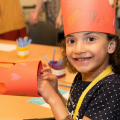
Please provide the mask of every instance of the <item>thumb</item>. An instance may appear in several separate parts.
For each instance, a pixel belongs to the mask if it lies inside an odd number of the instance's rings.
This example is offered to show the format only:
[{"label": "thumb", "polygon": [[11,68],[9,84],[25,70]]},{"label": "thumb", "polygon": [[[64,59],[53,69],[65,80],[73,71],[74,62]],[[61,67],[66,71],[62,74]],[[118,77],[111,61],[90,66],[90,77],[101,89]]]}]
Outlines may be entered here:
[{"label": "thumb", "polygon": [[44,63],[43,62],[43,67],[47,67],[48,66]]}]

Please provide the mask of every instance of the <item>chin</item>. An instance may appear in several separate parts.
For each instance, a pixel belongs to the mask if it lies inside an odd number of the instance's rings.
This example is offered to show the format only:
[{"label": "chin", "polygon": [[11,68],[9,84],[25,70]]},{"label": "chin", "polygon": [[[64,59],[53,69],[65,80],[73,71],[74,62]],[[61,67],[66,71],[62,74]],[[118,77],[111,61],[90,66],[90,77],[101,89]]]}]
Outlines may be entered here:
[{"label": "chin", "polygon": [[86,73],[90,71],[80,68],[82,69],[78,69],[76,68],[77,71],[81,73]]}]

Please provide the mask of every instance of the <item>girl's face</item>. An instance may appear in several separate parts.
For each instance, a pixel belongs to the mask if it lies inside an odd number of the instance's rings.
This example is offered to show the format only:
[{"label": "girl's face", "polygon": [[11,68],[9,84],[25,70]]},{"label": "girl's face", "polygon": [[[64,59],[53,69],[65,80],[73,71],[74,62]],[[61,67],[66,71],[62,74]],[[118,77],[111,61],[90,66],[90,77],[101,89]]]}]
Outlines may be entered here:
[{"label": "girl's face", "polygon": [[78,71],[79,72],[84,73],[92,71],[94,71],[105,68],[109,63],[109,53],[111,53],[110,48],[110,41],[107,40],[107,35],[103,33],[91,32],[79,32],[81,33],[76,33],[68,35],[66,38],[66,54],[69,61]]}]

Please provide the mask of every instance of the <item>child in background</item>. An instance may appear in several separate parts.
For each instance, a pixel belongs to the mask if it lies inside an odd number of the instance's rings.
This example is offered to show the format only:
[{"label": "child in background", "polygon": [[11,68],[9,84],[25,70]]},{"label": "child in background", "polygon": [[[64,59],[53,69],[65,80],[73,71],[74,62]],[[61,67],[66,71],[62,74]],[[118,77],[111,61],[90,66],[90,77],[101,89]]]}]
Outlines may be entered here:
[{"label": "child in background", "polygon": [[[36,8],[35,9],[34,13],[32,13],[31,20],[30,19],[30,24],[37,24],[38,22],[39,14],[41,10],[43,3],[45,4],[46,14],[46,22],[49,24],[54,24],[55,22],[55,28],[58,29],[56,28],[60,29],[62,25],[62,16],[61,9],[59,9],[59,13],[57,9],[58,6],[57,5],[59,1],[55,0],[37,0]],[[58,16],[57,14],[58,12]]]},{"label": "child in background", "polygon": [[[111,2],[111,0],[91,0],[87,1],[79,0],[61,0],[61,7],[63,16],[65,36],[66,36],[65,41],[62,41],[61,45],[63,49],[62,55],[65,61],[64,61],[70,72],[77,72],[76,76],[71,87],[70,94],[68,101],[62,96],[58,90],[58,85],[57,78],[51,72],[50,68],[44,64],[44,69],[40,71],[44,73],[38,77],[38,89],[39,93],[43,96],[44,100],[50,105],[54,115],[57,120],[100,120],[120,120],[120,68],[119,70],[120,62],[120,41],[119,37],[115,33],[115,16],[116,0]],[[86,94],[82,94],[87,90]],[[83,97],[83,102],[81,97],[81,96]],[[67,103],[67,109],[65,108]],[[91,88],[91,83],[93,85]],[[112,66],[112,70],[110,66]]]},{"label": "child in background", "polygon": [[21,4],[20,6],[20,1],[18,0],[0,0],[0,39],[3,39],[16,41],[16,39],[20,38],[18,37],[23,37],[27,36],[26,24],[25,23],[24,17],[22,11]]}]

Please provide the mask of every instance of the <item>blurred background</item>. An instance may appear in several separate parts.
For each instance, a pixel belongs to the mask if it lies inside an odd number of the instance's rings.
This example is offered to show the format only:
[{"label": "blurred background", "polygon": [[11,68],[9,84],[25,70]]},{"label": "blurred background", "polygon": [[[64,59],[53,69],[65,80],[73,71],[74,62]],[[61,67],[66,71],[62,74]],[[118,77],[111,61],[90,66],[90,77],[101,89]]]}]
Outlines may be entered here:
[{"label": "blurred background", "polygon": [[[1,9],[0,16],[3,22],[0,22],[0,39],[5,39],[12,40],[13,38],[9,39],[13,34],[13,37],[17,34],[16,36],[17,38],[14,38],[14,39],[15,40],[19,37],[23,37],[23,36],[27,35],[28,37],[32,39],[32,43],[40,44],[57,46],[57,43],[63,39],[64,39],[64,32],[63,28],[62,19],[60,12],[60,0],[1,0],[0,5],[1,6],[0,11]],[[116,32],[120,37],[120,0],[117,1],[116,14]],[[27,31],[27,32],[25,35],[25,31]],[[8,2],[8,4],[5,3]],[[4,28],[4,32],[3,30]],[[18,34],[19,32],[19,36]]]},{"label": "blurred background", "polygon": [[116,15],[116,32],[120,37],[120,0],[117,0]]},{"label": "blurred background", "polygon": [[[59,26],[61,27],[56,29],[55,26],[56,23],[55,22],[56,19],[59,13],[60,7],[60,0],[50,0],[49,3],[46,1],[44,1],[40,10],[38,19],[38,23],[34,24],[35,25],[31,24],[30,25],[31,13],[35,13],[35,9],[37,4],[37,0],[29,0],[29,3],[28,0],[20,0],[21,8],[22,6],[22,11],[23,13],[26,26],[28,35],[31,39],[32,37],[32,43],[43,44],[48,45],[52,45],[56,46],[58,42],[62,40],[63,38],[64,40],[64,35],[63,26]],[[48,22],[51,20],[47,21],[48,19],[47,17],[50,10],[52,12],[50,13],[49,14],[50,17],[55,19],[55,20],[52,21],[54,22]],[[52,6],[54,7],[51,7]],[[53,14],[55,15],[52,15]]]}]

